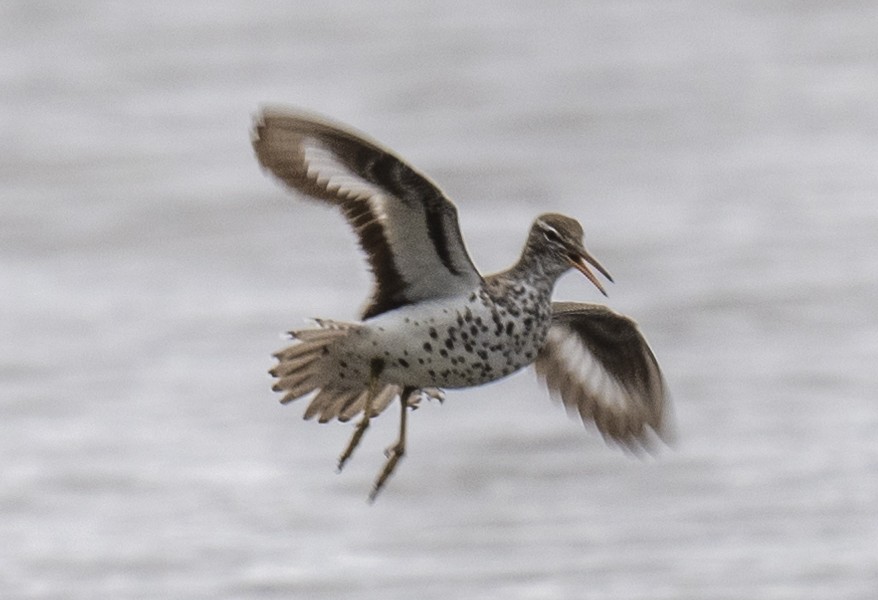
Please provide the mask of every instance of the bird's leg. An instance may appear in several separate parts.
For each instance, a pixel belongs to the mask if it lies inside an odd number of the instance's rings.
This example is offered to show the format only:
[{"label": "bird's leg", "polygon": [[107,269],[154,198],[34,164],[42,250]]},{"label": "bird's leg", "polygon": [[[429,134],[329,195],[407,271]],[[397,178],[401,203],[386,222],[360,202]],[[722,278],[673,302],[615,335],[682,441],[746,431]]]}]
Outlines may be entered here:
[{"label": "bird's leg", "polygon": [[398,463],[405,453],[407,412],[409,407],[409,398],[416,390],[416,388],[410,387],[405,387],[400,395],[401,410],[400,417],[400,428],[399,437],[396,443],[385,451],[387,460],[373,487],[369,497],[370,502],[374,501],[378,494]]},{"label": "bird's leg", "polygon": [[379,391],[379,377],[384,367],[384,361],[380,359],[373,359],[370,366],[370,374],[367,398],[366,399],[362,417],[358,423],[354,432],[347,446],[341,455],[338,461],[338,472],[341,472],[346,462],[351,456],[358,445],[369,424],[371,416],[373,401]]}]

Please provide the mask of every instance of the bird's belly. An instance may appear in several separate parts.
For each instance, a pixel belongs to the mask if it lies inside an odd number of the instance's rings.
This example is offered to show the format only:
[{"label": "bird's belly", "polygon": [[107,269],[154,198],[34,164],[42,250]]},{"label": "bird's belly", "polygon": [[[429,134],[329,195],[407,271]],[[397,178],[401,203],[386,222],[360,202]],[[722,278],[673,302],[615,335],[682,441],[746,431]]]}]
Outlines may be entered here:
[{"label": "bird's belly", "polygon": [[422,388],[427,387],[454,388],[475,386],[504,377],[533,362],[545,339],[550,319],[548,309],[520,307],[511,311],[475,294],[452,309],[445,303],[424,303],[396,310],[366,322],[356,336],[351,336],[333,352],[338,372],[344,371],[348,383],[356,381],[366,384],[371,370],[375,368],[381,381],[392,384]]}]

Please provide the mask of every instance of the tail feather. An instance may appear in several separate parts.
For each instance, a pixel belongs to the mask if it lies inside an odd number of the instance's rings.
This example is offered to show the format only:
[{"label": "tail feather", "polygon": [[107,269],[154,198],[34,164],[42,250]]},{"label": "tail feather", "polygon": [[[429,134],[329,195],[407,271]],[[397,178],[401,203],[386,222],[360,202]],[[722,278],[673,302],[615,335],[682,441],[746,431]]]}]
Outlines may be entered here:
[{"label": "tail feather", "polygon": [[319,384],[316,383],[311,375],[306,373],[305,375],[297,379],[290,377],[282,379],[274,386],[275,391],[281,391],[286,392],[285,397],[280,401],[284,404],[288,403],[311,392],[317,388]]},{"label": "tail feather", "polygon": [[278,379],[273,386],[273,391],[289,391],[291,392],[298,389],[304,382],[307,386],[307,382],[312,378],[312,374],[305,370],[292,371],[290,375]]},{"label": "tail feather", "polygon": [[285,405],[303,396],[296,391],[292,391],[284,395],[280,401],[280,403]]},{"label": "tail feather", "polygon": [[322,388],[311,401],[305,411],[303,417],[305,420],[309,420],[322,413],[323,407],[334,399],[338,391],[331,388]]},{"label": "tail feather", "polygon": [[341,407],[350,401],[354,400],[364,392],[358,388],[351,390],[342,390],[338,393],[330,398],[329,401],[322,406],[320,416],[318,420],[321,423],[325,423],[333,419],[338,413]]},{"label": "tail feather", "polygon": [[369,393],[368,388],[352,398],[348,398],[345,402],[337,404],[334,408],[334,416],[343,422],[342,415],[345,411],[350,409],[351,407],[360,405],[364,406]]},{"label": "tail feather", "polygon": [[[372,403],[372,417],[384,411],[395,398],[401,394],[401,388],[394,385],[388,385],[382,390],[378,394]],[[364,411],[365,407],[364,406],[359,409]]]},{"label": "tail feather", "polygon": [[[370,416],[376,416],[385,410],[392,400],[400,394],[401,390],[399,386],[393,385],[387,385],[380,390],[372,401],[372,407]],[[365,410],[367,395],[362,395],[342,408],[338,415],[338,420],[342,422],[348,421],[352,418]]]},{"label": "tail feather", "polygon": [[[327,324],[325,329],[310,329],[298,330],[289,332],[292,337],[302,342],[318,343],[336,339],[337,337],[346,335],[348,331],[352,326],[351,324],[344,324],[337,322],[322,321],[323,324]],[[327,325],[332,322],[332,326]]]},{"label": "tail feather", "polygon": [[299,343],[286,348],[274,354],[275,358],[282,362],[292,361],[298,358],[302,358],[315,357],[321,354],[323,346],[319,344],[309,343]]},{"label": "tail feather", "polygon": [[[324,423],[334,419],[345,422],[364,411],[369,392],[365,387],[354,388],[338,387],[328,382],[323,363],[319,359],[329,353],[330,345],[349,334],[356,324],[317,320],[318,328],[290,332],[296,343],[274,354],[279,363],[268,372],[277,379],[273,387],[274,391],[285,392],[280,402],[286,404],[316,392],[305,411],[304,418],[309,419],[317,417],[319,422]],[[372,400],[370,417],[382,413],[402,389],[395,385],[384,385]]]},{"label": "tail feather", "polygon": [[332,342],[346,335],[352,324],[345,328],[336,325],[326,329],[314,329],[291,332],[291,334],[298,342],[278,352],[274,355],[280,362],[268,372],[277,379],[272,389],[285,394],[280,403],[286,404],[307,395],[320,388],[325,378],[321,370],[319,358],[327,353]]},{"label": "tail feather", "polygon": [[285,360],[269,371],[272,376],[279,378],[289,377],[296,372],[304,369],[320,357],[321,353],[317,352]]}]

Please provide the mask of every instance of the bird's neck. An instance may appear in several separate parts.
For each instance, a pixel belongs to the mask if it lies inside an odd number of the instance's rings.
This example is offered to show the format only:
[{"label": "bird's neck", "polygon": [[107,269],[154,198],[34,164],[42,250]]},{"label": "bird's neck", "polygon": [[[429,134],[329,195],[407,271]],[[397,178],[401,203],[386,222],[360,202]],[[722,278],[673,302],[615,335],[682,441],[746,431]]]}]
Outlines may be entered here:
[{"label": "bird's neck", "polygon": [[558,278],[570,268],[565,264],[559,264],[555,261],[546,259],[537,253],[528,245],[524,249],[517,263],[506,271],[506,276],[512,279],[528,283],[535,288],[543,290],[550,294]]}]

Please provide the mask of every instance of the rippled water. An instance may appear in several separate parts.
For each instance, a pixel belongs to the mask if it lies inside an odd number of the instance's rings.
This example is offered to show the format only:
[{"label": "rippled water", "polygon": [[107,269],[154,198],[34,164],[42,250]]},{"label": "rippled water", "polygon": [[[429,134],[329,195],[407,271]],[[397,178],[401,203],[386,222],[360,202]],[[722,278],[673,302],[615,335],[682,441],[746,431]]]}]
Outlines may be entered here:
[{"label": "rippled water", "polygon": [[[873,599],[878,593],[878,313],[878,168],[878,8],[870,2],[511,2],[487,7],[433,2],[202,2],[198,3],[8,2],[0,6],[0,126],[2,133],[0,216],[0,594],[5,598],[806,598]],[[250,116],[262,102],[285,102],[332,115],[380,138],[433,176],[459,204],[463,232],[476,263],[486,271],[502,268],[516,257],[533,216],[552,209],[583,220],[590,249],[616,277],[609,304],[639,319],[666,371],[675,402],[679,442],[655,458],[639,460],[605,446],[549,400],[528,372],[478,390],[449,393],[445,405],[424,405],[411,419],[409,454],[375,506],[364,500],[397,426],[394,418],[378,419],[345,474],[334,474],[334,461],[351,427],[301,422],[301,406],[280,407],[266,371],[285,331],[311,316],[353,318],[370,285],[351,235],[333,211],[294,201],[259,171],[248,144]],[[557,289],[558,298],[598,300],[588,283],[570,275]]]}]

